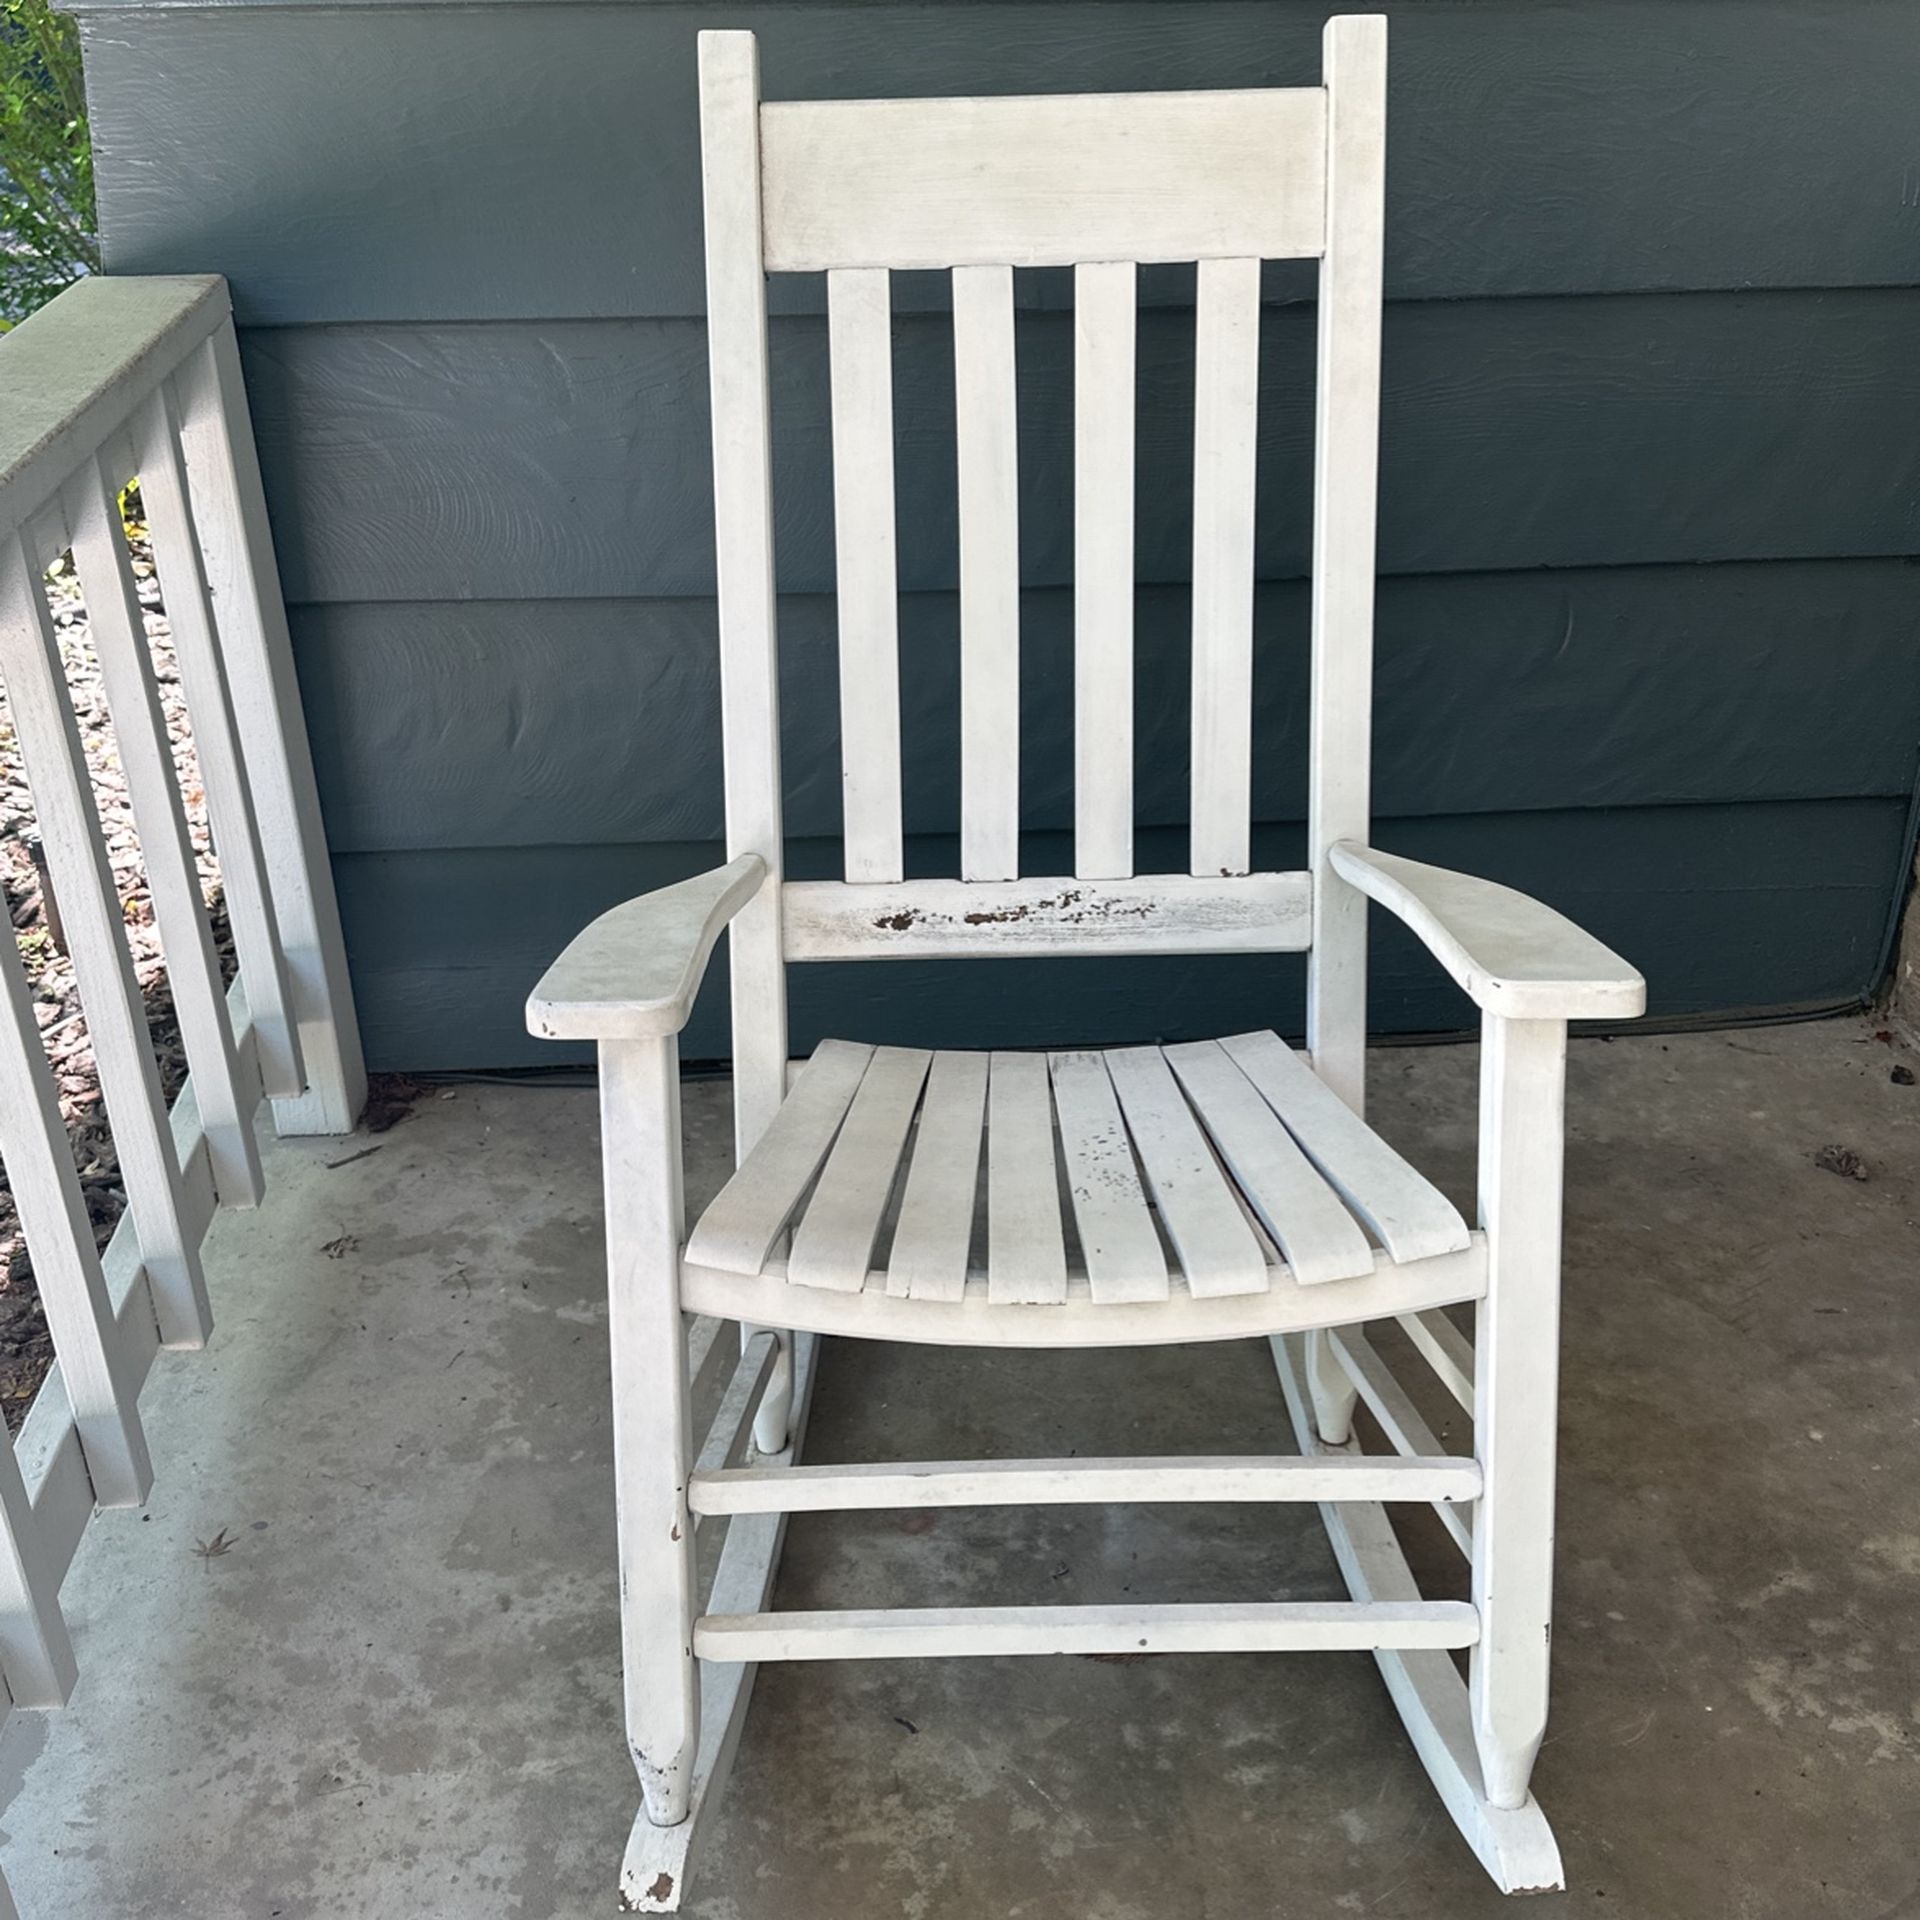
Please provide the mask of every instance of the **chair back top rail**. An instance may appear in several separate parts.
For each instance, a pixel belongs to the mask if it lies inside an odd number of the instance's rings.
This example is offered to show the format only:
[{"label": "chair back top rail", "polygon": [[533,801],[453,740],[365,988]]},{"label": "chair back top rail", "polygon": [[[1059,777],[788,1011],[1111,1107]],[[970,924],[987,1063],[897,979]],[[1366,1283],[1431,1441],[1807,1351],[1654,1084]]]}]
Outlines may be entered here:
[{"label": "chair back top rail", "polygon": [[813,271],[855,267],[948,268],[977,264],[1028,267],[1092,262],[1305,257],[1320,253],[1325,229],[1325,93],[1316,87],[1267,90],[771,103],[761,109],[765,263],[769,271]]}]

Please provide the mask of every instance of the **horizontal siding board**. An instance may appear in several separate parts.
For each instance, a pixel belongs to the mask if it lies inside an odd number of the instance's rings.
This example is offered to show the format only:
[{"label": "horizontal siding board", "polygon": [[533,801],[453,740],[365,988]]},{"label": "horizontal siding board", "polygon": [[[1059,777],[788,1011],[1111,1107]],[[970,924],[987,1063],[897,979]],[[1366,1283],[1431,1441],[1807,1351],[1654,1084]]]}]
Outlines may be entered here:
[{"label": "horizontal siding board", "polygon": [[[1899,795],[1911,786],[1920,721],[1920,568],[1899,560],[1391,578],[1379,594],[1375,703],[1375,801],[1387,816]],[[721,838],[717,638],[711,601],[553,601],[300,606],[292,630],[331,844],[339,852]],[[782,602],[783,760],[789,833],[798,838],[833,837],[841,827],[832,599],[798,595]],[[953,595],[915,595],[901,604],[907,830],[950,833],[958,815],[957,613]],[[1187,815],[1188,601],[1183,587],[1138,594],[1138,823],[1173,827]],[[1254,818],[1298,821],[1304,810],[1307,588],[1280,582],[1258,591]],[[1025,822],[1033,830],[1072,825],[1072,595],[1062,588],[1023,597]]]},{"label": "horizontal siding board", "polygon": [[[1382,821],[1376,837],[1391,850],[1483,873],[1546,898],[1646,968],[1653,1014],[1669,1016],[1847,1001],[1870,989],[1902,847],[1905,805],[1892,799]],[[439,1069],[545,1065],[588,1055],[528,1038],[520,1016],[528,986],[584,921],[621,899],[719,862],[717,847],[684,844],[342,855],[334,863],[368,1058],[376,1068]],[[792,970],[792,1045],[802,1055],[823,1035],[848,1032],[850,996],[857,993],[859,1039],[922,1046],[1074,1047],[1199,1038],[1261,1026],[1297,1034],[1302,1023],[1303,966],[1299,955],[1249,958],[979,961]],[[1462,1031],[1472,1024],[1471,1006],[1388,916],[1376,914],[1371,1019],[1380,1032]],[[724,955],[718,956],[682,1043],[687,1060],[724,1058],[728,1050]],[[832,877],[838,852],[831,843],[795,842],[788,865],[794,877]],[[1265,864],[1298,864],[1300,834],[1281,828],[1256,833],[1255,858]],[[1056,835],[1029,849],[1033,870],[1069,871],[1071,835]],[[1168,866],[1181,858],[1178,835],[1142,835],[1142,865]],[[953,864],[954,847],[908,844],[909,865]]]},{"label": "horizontal siding board", "polygon": [[[249,322],[669,316],[702,312],[693,35],[712,18],[691,6],[128,7],[91,2],[83,14],[105,257],[113,272],[223,271]],[[1481,0],[1395,10],[1389,88],[1388,294],[1403,298],[1763,286],[1912,285],[1912,22],[1908,8],[1882,0],[1776,0],[1729,9],[1719,0]],[[1030,0],[1030,4],[739,6],[726,23],[760,32],[768,98],[1287,85],[1317,81],[1322,3]],[[775,297],[818,311],[819,288],[796,283]]]},{"label": "horizontal siding board", "polygon": [[[1430,303],[1392,309],[1386,326],[1380,557],[1385,573],[1907,554],[1920,547],[1920,290]],[[252,331],[245,340],[247,373],[288,598],[296,601],[705,595],[713,584],[704,327],[685,320]],[[905,316],[896,323],[896,421],[902,590],[947,590],[956,578],[951,329],[944,317]],[[789,318],[773,327],[776,550],[783,589],[832,589],[827,347],[821,322]],[[1157,310],[1140,316],[1138,441],[1137,577],[1181,581],[1191,560],[1192,316]],[[1020,327],[1022,574],[1028,585],[1067,585],[1072,571],[1072,315],[1024,315]],[[1264,329],[1256,570],[1263,579],[1299,578],[1307,566],[1313,313],[1291,306],[1269,312]]]}]

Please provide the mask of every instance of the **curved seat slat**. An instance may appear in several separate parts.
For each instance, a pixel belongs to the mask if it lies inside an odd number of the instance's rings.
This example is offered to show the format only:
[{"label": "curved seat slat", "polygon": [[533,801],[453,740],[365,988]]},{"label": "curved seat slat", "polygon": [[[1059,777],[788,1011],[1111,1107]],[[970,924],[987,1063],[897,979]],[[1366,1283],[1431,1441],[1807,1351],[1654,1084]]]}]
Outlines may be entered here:
[{"label": "curved seat slat", "polygon": [[[1477,1297],[1483,1250],[1455,1209],[1269,1032],[1217,1042],[1056,1053],[937,1053],[826,1040],[799,1073],[774,1122],[702,1217],[686,1249],[686,1273],[710,1276],[707,1310],[781,1326],[877,1331],[892,1309],[906,1314],[898,1338],[928,1338],[932,1309],[954,1309],[986,1344],[985,1316],[1019,1316],[1011,1344],[1108,1344],[1124,1314],[1133,1340],[1214,1338],[1363,1319]],[[1212,1316],[1211,1303],[1305,1290],[1328,1298]],[[725,1303],[729,1279],[752,1280],[753,1311]],[[846,1314],[822,1308],[806,1297],[826,1293],[859,1298]],[[1072,1323],[1036,1337],[1033,1322],[1050,1314]],[[886,1245],[887,1208],[898,1192],[898,1216]]]}]

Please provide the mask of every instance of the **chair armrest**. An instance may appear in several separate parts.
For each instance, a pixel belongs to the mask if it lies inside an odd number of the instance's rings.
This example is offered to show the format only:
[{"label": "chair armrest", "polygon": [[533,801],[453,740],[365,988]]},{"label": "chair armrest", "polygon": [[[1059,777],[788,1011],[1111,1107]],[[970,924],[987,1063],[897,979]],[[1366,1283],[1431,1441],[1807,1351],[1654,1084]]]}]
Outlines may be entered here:
[{"label": "chair armrest", "polygon": [[581,932],[546,971],[526,1003],[529,1032],[545,1038],[608,1040],[660,1038],[678,1033],[685,1024],[719,933],[765,881],[768,867],[760,855],[744,854],[724,867],[651,892],[609,910]]},{"label": "chair armrest", "polygon": [[1329,851],[1334,870],[1347,882],[1400,918],[1422,941],[1448,974],[1482,1010],[1511,1019],[1635,1018],[1645,1011],[1645,981],[1636,969],[1559,913],[1506,886],[1341,841]]}]

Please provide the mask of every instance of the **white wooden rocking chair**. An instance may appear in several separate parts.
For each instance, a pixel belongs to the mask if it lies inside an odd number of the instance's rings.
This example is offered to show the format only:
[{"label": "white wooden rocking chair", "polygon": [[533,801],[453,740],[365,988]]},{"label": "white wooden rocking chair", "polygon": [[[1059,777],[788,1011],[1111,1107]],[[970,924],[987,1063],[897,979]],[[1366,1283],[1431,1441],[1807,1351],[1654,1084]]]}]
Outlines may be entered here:
[{"label": "white wooden rocking chair", "polygon": [[[716,1801],[757,1661],[1064,1652],[1371,1649],[1450,1815],[1503,1890],[1559,1886],[1559,1853],[1528,1786],[1547,1711],[1565,1022],[1642,1011],[1640,976],[1560,916],[1506,889],[1370,849],[1368,793],[1384,132],[1385,21],[1343,16],[1326,27],[1324,86],[1259,92],[761,104],[752,35],[702,33],[700,63],[729,865],[607,913],[567,948],[530,999],[533,1032],[599,1044],[628,1736],[644,1793],[621,1883],[637,1910],[677,1908],[689,1849]],[[861,1508],[1213,1500],[1319,1502],[1351,1601],[788,1613],[767,1610],[785,1514]],[[798,1466],[818,1335],[991,1346],[1084,1347],[1269,1337],[1300,1456]],[[928,1052],[829,1040],[789,1075],[785,967],[814,959],[1308,951],[1308,1053],[1266,1034],[1100,1053]],[[765,273],[825,270],[829,292],[844,776],[845,881],[782,879]],[[957,399],[962,653],[960,878],[903,879],[888,270],[951,268]],[[1134,265],[1198,259],[1190,872],[1135,876],[1132,855]],[[1308,870],[1250,871],[1253,500],[1261,259],[1320,258]],[[1013,267],[1076,268],[1076,851],[1073,877],[1019,877]],[[1404,919],[1484,1016],[1478,1229],[1363,1123],[1367,900]],[[687,1237],[682,1212],[677,1039],[720,931],[729,928],[738,1169]],[[1447,1456],[1359,1327],[1394,1316],[1475,1421],[1472,1457]],[[1431,1502],[1472,1565],[1470,1602],[1423,1600],[1383,1513],[1385,1501]],[[725,1320],[742,1323],[743,1349],[705,1446],[694,1450],[689,1407]],[[726,1514],[731,1530],[704,1607],[696,1589],[695,1525]],[[1397,1454],[1364,1458],[1349,1433],[1364,1397]],[[1474,1303],[1471,1346],[1441,1309]]]}]

